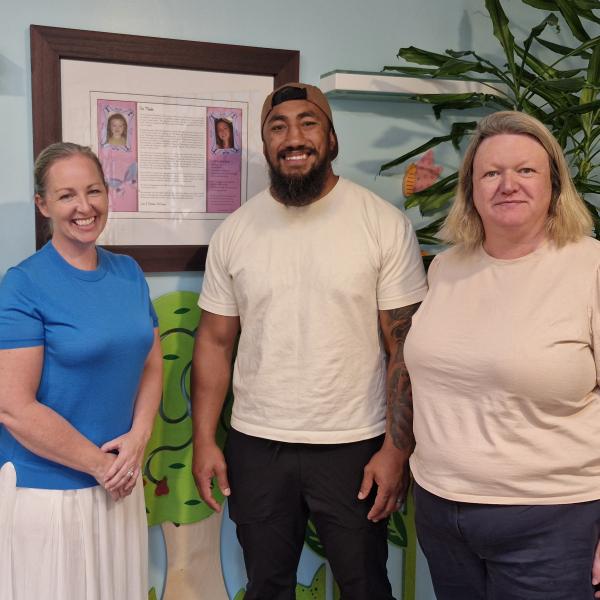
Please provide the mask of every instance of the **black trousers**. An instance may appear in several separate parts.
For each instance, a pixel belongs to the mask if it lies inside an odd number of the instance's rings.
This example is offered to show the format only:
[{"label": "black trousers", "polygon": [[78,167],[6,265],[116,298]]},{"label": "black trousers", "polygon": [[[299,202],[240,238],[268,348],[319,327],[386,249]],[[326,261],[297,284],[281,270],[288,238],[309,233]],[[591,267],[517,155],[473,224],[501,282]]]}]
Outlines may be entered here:
[{"label": "black trousers", "polygon": [[418,539],[427,558],[437,600],[593,600],[591,571],[594,552],[600,535],[600,501],[555,505],[491,505],[448,501],[432,494],[415,484],[415,517]]},{"label": "black trousers", "polygon": [[245,600],[295,600],[296,573],[303,545],[308,518],[312,518],[344,600],[393,600],[386,569],[387,553],[387,521],[372,523],[366,517],[374,501],[375,492],[361,502],[357,498],[364,466],[382,445],[383,437],[348,444],[302,444],[278,442],[249,436],[231,429],[225,449],[231,493],[228,503],[231,518],[236,524],[237,535],[242,547],[248,579]]}]

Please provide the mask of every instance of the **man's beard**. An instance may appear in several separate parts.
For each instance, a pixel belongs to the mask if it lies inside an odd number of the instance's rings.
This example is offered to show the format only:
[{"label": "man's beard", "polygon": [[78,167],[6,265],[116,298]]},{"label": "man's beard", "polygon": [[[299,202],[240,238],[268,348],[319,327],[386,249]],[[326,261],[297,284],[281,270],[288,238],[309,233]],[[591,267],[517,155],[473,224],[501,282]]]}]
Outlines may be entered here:
[{"label": "man's beard", "polygon": [[[271,191],[274,197],[286,206],[294,206],[296,207],[308,205],[320,197],[325,187],[326,181],[329,173],[331,162],[327,155],[322,160],[316,163],[307,174],[298,176],[286,175],[282,173],[280,169],[267,158],[269,166],[269,172],[271,184]],[[304,150],[311,154],[315,151],[306,148],[294,148],[294,150]],[[282,155],[291,148],[288,148],[281,153]]]}]

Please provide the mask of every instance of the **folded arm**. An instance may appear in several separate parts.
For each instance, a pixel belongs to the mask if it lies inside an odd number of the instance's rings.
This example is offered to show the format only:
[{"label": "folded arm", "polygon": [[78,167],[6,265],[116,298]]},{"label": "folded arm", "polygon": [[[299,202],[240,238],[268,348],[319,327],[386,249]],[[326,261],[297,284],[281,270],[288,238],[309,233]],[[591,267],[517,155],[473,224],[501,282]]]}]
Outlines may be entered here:
[{"label": "folded arm", "polygon": [[[41,376],[43,361],[43,346],[26,348],[8,349],[0,349],[0,422],[22,445],[35,454],[60,464],[89,474],[102,484],[107,473],[115,459],[114,454],[106,454],[79,432],[65,419],[55,411],[37,401],[36,396]],[[115,498],[120,498],[121,494],[118,490],[110,494]]]}]

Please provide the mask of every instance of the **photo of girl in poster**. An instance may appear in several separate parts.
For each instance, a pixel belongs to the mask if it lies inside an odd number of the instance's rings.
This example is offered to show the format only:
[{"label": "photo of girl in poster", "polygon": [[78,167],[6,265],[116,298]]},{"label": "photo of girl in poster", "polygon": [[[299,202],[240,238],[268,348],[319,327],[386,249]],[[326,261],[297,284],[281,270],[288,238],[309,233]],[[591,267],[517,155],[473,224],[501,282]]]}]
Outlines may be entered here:
[{"label": "photo of girl in poster", "polygon": [[215,121],[215,139],[218,149],[230,149],[234,148],[234,134],[233,125],[230,120],[223,118],[217,118]]},{"label": "photo of girl in poster", "polygon": [[114,113],[108,118],[106,132],[106,143],[111,146],[127,146],[127,130],[128,132],[127,122],[124,116],[120,113]]},{"label": "photo of girl in poster", "polygon": [[121,101],[97,100],[97,112],[98,154],[106,176],[109,193],[109,210],[115,212],[138,212],[137,165],[136,105],[133,101]]},{"label": "photo of girl in poster", "polygon": [[241,149],[241,109],[227,109],[210,107],[207,113],[207,135],[208,149],[213,155],[227,153],[239,153]]},{"label": "photo of girl in poster", "polygon": [[241,202],[242,141],[242,110],[237,108],[215,107],[207,107],[207,122],[206,126],[207,144],[207,213],[230,213],[240,206]]}]

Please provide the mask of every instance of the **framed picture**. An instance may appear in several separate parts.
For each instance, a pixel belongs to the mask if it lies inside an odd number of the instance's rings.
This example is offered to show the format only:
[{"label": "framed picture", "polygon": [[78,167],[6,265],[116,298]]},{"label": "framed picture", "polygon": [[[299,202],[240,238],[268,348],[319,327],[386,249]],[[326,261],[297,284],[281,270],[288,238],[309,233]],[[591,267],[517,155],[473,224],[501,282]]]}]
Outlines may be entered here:
[{"label": "framed picture", "polygon": [[[110,209],[107,227],[98,242],[109,250],[132,255],[146,272],[203,270],[209,238],[223,218],[267,184],[260,132],[260,110],[265,97],[274,87],[299,78],[299,51],[294,51],[126,35],[32,25],[30,29],[32,70],[33,147],[35,157],[46,145],[63,140],[91,146],[102,162],[108,184]],[[41,247],[48,239],[47,221],[36,209],[36,247]]]}]

